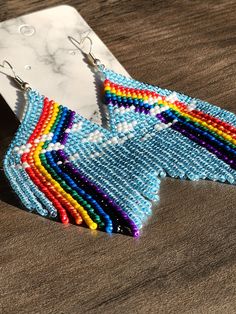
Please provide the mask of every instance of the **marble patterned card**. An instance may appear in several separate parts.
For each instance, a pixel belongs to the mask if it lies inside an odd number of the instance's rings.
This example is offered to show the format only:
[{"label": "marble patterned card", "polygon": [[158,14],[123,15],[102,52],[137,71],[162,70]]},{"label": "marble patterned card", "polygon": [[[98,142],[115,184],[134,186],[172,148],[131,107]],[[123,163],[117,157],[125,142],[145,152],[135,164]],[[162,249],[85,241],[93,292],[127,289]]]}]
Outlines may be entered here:
[{"label": "marble patterned card", "polygon": [[[106,66],[121,74],[128,75],[126,71],[97,35],[93,31],[77,11],[73,7],[66,5],[56,7],[47,9],[0,23],[0,63],[6,59],[13,65],[16,72],[25,81],[29,82],[32,87],[48,97],[74,110],[86,118],[100,124],[99,106],[101,102],[100,91],[101,82],[85,61],[82,53],[68,40],[68,35],[80,40],[81,35],[88,34],[93,42],[93,54],[103,62]],[[22,119],[25,106],[22,93],[13,86],[7,76],[1,72],[10,73],[0,68],[0,92],[20,120]]]}]

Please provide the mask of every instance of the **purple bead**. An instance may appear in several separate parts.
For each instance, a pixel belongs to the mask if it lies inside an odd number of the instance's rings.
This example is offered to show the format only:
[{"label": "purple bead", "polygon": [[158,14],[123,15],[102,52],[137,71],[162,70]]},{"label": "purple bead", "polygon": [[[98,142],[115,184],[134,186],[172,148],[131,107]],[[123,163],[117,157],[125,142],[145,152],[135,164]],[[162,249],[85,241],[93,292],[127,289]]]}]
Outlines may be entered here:
[{"label": "purple bead", "polygon": [[111,199],[109,199],[108,201],[108,205],[109,204],[114,206],[114,201]]},{"label": "purple bead", "polygon": [[62,144],[66,144],[66,142],[68,138],[69,134],[67,133],[65,133],[61,141]]},{"label": "purple bead", "polygon": [[125,219],[129,219],[128,215],[124,212],[122,212],[122,217]]},{"label": "purple bead", "polygon": [[99,192],[100,190],[96,185],[94,189],[96,192]]}]

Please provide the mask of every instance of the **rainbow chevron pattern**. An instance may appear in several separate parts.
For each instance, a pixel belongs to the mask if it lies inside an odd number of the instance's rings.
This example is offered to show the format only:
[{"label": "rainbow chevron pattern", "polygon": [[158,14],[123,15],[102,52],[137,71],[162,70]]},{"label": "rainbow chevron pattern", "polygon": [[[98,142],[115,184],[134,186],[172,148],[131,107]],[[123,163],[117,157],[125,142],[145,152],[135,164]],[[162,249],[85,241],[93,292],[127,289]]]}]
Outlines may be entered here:
[{"label": "rainbow chevron pattern", "polygon": [[234,114],[199,100],[125,77],[105,68],[104,97],[109,115],[109,129],[104,128],[85,119],[68,108],[46,98],[33,90],[27,91],[27,112],[9,148],[4,160],[4,170],[12,186],[24,205],[28,210],[66,223],[85,224],[91,229],[99,229],[110,233],[114,232],[127,233],[137,237],[151,214],[152,201],[158,201],[158,192],[161,178],[166,175],[177,178],[194,180],[207,179],[235,184],[236,180],[236,118]]}]

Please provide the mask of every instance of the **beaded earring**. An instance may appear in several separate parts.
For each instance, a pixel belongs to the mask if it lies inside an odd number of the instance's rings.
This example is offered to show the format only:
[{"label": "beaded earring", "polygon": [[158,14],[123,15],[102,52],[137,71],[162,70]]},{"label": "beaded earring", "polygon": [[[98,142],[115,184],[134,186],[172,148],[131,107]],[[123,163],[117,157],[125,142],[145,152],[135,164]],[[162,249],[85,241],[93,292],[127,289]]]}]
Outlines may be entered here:
[{"label": "beaded earring", "polygon": [[[125,140],[134,136],[144,142],[141,148],[152,149],[160,170],[156,168],[157,174],[163,176],[167,175],[178,178],[187,178],[191,180],[207,179],[234,184],[236,180],[236,115],[199,99],[190,97],[185,95],[135,80],[116,73],[102,65],[98,59],[94,58],[93,54],[89,53],[89,57],[98,65],[99,72],[103,74],[104,94],[104,102],[108,107],[110,128]],[[80,46],[84,39],[89,39],[92,45],[91,39],[87,36],[80,42],[69,36],[70,41],[81,50]]]},{"label": "beaded earring", "polygon": [[2,67],[8,66],[12,71],[12,78],[24,92],[27,102],[25,114],[13,140],[8,149],[4,159],[4,171],[12,187],[27,210],[52,219],[59,220],[65,224],[70,221],[79,225],[83,223],[91,229],[99,229],[110,233],[114,232],[128,234],[137,237],[143,224],[151,213],[151,203],[147,200],[148,194],[153,200],[158,198],[154,193],[158,190],[160,181],[154,174],[150,173],[150,167],[142,159],[142,154],[134,151],[138,148],[130,141],[124,142],[124,138],[119,136],[116,131],[108,130],[88,120],[71,110],[41,95],[38,91],[34,90],[16,74],[9,62],[5,61]]},{"label": "beaded earring", "polygon": [[151,214],[151,202],[159,200],[157,193],[160,183],[160,178],[166,175],[177,178],[194,180],[207,179],[235,184],[236,180],[236,118],[234,114],[197,99],[128,78],[105,68],[91,53],[87,54],[98,71],[104,78],[104,97],[109,115],[109,130],[87,120],[69,109],[41,95],[13,73],[13,78],[25,92],[27,100],[27,109],[21,125],[5,156],[4,163],[4,170],[13,188],[27,209],[41,215],[60,220],[64,223],[72,221],[78,224],[84,223],[90,228],[103,230],[109,233],[113,232],[128,233],[136,237]]}]

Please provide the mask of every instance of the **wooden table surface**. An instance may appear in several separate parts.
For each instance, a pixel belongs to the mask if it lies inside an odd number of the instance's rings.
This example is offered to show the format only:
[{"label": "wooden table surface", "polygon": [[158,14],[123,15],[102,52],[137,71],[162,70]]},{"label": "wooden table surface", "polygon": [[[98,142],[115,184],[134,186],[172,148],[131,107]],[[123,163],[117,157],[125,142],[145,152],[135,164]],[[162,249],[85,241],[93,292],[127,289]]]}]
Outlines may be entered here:
[{"label": "wooden table surface", "polygon": [[[163,181],[161,187],[161,200],[140,239],[135,240],[130,237],[118,235],[110,236],[100,232],[92,234],[88,229],[71,225],[66,227],[62,225],[23,211],[1,174],[0,195],[0,313],[106,313],[236,313],[236,209],[236,186],[202,181],[198,182],[180,181],[168,178]],[[120,61],[135,78],[201,98],[235,112],[236,42],[236,1],[230,0],[181,1],[165,0],[147,1],[141,0],[119,1],[115,0],[59,1],[53,0],[41,1],[3,0],[0,4],[0,21],[55,5],[65,3],[75,6],[82,15]],[[1,103],[1,129],[0,138],[2,154],[16,127],[16,121]]]}]

